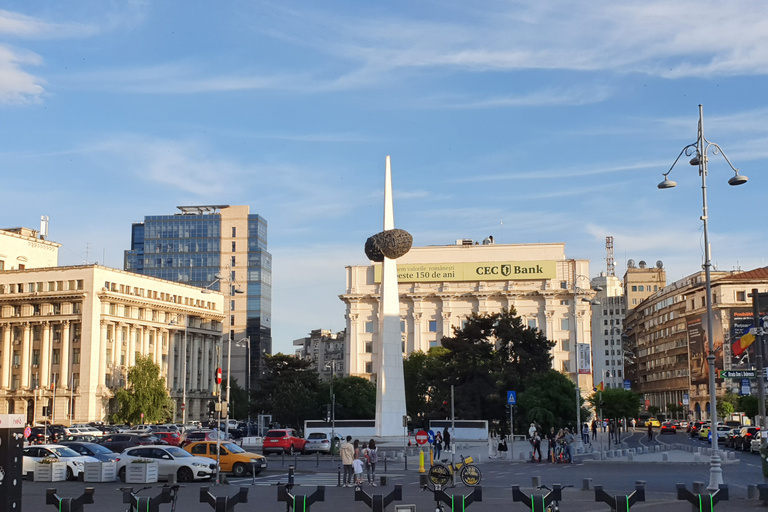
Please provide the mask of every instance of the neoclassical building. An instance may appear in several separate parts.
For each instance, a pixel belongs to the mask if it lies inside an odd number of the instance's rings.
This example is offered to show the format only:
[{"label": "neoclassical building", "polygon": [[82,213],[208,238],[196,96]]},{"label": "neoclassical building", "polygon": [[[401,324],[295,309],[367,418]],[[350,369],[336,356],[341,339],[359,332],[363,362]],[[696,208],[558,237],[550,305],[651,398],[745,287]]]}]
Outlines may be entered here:
[{"label": "neoclassical building", "polygon": [[[468,240],[458,240],[456,245],[415,247],[398,261],[401,328],[404,356],[416,350],[426,351],[439,344],[442,336],[452,336],[454,327],[460,327],[471,313],[492,313],[513,306],[528,326],[538,328],[556,345],[553,351],[553,367],[576,380],[584,393],[591,392],[593,383],[591,368],[591,311],[589,302],[594,295],[590,286],[588,261],[566,258],[564,244],[494,244],[490,237],[481,245]],[[380,264],[346,267],[346,292],[339,297],[346,305],[346,325],[345,366],[347,374],[376,379],[379,336]]]},{"label": "neoclassical building", "polygon": [[[182,396],[186,395],[186,420],[200,420],[208,417],[208,405],[213,396],[218,343],[221,338],[223,319],[223,294],[205,293],[199,288],[96,265],[0,270],[0,413],[26,414],[28,422],[49,420],[57,424],[106,420],[115,388],[125,386],[127,371],[134,364],[137,354],[148,354],[158,363],[177,407],[175,415],[177,422],[182,420]],[[183,352],[186,338],[186,358]],[[181,375],[186,368],[186,379]],[[186,383],[186,393],[181,392]]]}]

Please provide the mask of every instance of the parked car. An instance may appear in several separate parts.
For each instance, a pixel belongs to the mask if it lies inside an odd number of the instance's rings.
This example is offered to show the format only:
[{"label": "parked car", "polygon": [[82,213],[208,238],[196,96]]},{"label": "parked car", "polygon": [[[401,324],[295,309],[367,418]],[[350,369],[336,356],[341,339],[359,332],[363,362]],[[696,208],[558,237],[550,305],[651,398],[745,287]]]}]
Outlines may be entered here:
[{"label": "parked car", "polygon": [[734,448],[738,450],[745,451],[750,450],[751,446],[751,441],[754,439],[759,438],[760,427],[747,426],[749,427],[742,427],[738,436],[734,440]]},{"label": "parked car", "polygon": [[[236,476],[240,477],[246,474],[254,471],[258,474],[267,468],[267,461],[264,456],[249,452],[233,443],[225,442],[220,444],[221,449],[219,461],[223,472],[231,472]],[[193,455],[217,460],[217,445],[216,441],[202,441],[189,444],[184,449]]]},{"label": "parked car", "polygon": [[69,448],[83,456],[89,456],[104,462],[113,461],[117,460],[117,454],[102,445],[90,442],[62,442],[61,444]]},{"label": "parked car", "polygon": [[304,453],[306,442],[303,438],[299,437],[298,433],[294,429],[288,428],[283,429],[275,429],[269,430],[264,438],[262,451],[264,455],[271,453],[287,453],[291,455],[295,452]]},{"label": "parked car", "polygon": [[742,427],[741,426],[733,428],[730,428],[726,435],[724,442],[724,447],[734,447],[734,441],[738,436],[740,432]]},{"label": "parked car", "polygon": [[732,429],[726,425],[722,425],[718,424],[715,431],[714,431],[713,435],[717,434],[717,443],[725,443],[726,438],[728,434]]},{"label": "parked car", "polygon": [[700,427],[706,423],[702,421],[697,421],[690,424],[690,428],[689,433],[692,438],[694,438],[698,437]]},{"label": "parked car", "polygon": [[660,432],[661,434],[670,433],[675,434],[677,431],[677,426],[670,422],[666,422],[662,424],[661,423]]},{"label": "parked car", "polygon": [[186,432],[183,437],[180,443],[180,447],[184,447],[189,444],[193,442],[203,441],[207,440],[209,436],[213,431],[209,429],[203,430],[191,430]]},{"label": "parked car", "polygon": [[[331,435],[323,432],[315,432],[310,434],[305,438],[306,443],[304,449],[304,453],[314,453],[316,452],[328,454],[331,450]],[[337,434],[335,439],[340,440],[340,438]]]},{"label": "parked car", "polygon": [[178,447],[172,446],[140,446],[138,447],[130,448],[119,454],[117,461],[118,476],[124,483],[127,464],[136,459],[148,459],[159,464],[158,472],[159,478],[164,479],[175,473],[179,482],[188,482],[198,479],[210,479],[215,472],[216,463],[207,458],[194,456]]},{"label": "parked car", "polygon": [[152,435],[167,443],[168,445],[175,446],[179,446],[181,441],[179,434],[175,432],[153,432]]},{"label": "parked car", "polygon": [[92,443],[98,443],[102,438],[102,437],[89,434],[75,434],[71,435],[66,435],[59,439],[58,443],[77,441]]},{"label": "parked car", "polygon": [[37,426],[31,428],[31,432],[29,437],[27,439],[30,444],[44,444],[47,442],[55,442],[52,432],[47,427]]},{"label": "parked car", "polygon": [[130,447],[155,444],[155,438],[144,434],[130,433],[125,433],[121,434],[116,434],[104,437],[99,443],[116,453],[120,453]]},{"label": "parked car", "polygon": [[25,474],[35,470],[34,464],[45,458],[53,458],[67,463],[67,479],[77,479],[79,475],[83,470],[84,462],[94,462],[99,460],[89,456],[83,456],[71,449],[63,445],[53,444],[29,446],[23,449],[23,471]]}]

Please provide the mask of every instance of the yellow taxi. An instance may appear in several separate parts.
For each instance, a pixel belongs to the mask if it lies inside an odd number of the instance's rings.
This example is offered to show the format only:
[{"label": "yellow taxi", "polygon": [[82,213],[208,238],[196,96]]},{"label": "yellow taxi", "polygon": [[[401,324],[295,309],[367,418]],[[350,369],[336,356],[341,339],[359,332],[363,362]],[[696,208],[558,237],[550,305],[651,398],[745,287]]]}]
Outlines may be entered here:
[{"label": "yellow taxi", "polygon": [[[221,441],[221,450],[220,463],[222,472],[232,472],[234,476],[241,477],[253,471],[258,474],[267,468],[267,461],[265,457],[261,455],[246,451],[234,443]],[[217,460],[217,441],[201,441],[192,443],[183,448],[193,455]]]},{"label": "yellow taxi", "polygon": [[661,425],[660,421],[658,419],[654,418],[650,418],[645,422],[645,426],[660,427]]},{"label": "yellow taxi", "polygon": [[701,426],[698,433],[699,439],[706,440],[708,439],[709,433],[711,429],[711,425],[707,424]]}]

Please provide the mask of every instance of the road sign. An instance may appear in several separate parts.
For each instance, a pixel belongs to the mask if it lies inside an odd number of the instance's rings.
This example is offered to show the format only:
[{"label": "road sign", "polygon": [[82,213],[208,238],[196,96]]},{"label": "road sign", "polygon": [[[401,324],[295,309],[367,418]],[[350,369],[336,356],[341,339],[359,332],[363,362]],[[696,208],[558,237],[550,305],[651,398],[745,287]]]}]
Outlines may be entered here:
[{"label": "road sign", "polygon": [[682,402],[685,406],[689,405],[689,397],[688,393],[684,393],[683,395]]},{"label": "road sign", "polygon": [[756,378],[757,372],[756,370],[722,370],[718,373],[720,378],[736,378],[741,379],[745,378],[749,379],[752,378]]},{"label": "road sign", "polygon": [[742,380],[741,378],[740,395],[743,396],[747,396],[751,394],[751,384],[749,379],[745,378],[743,378]]},{"label": "road sign", "polygon": [[31,429],[30,427],[26,427],[24,430],[24,437],[28,438],[31,434]]},{"label": "road sign", "polygon": [[623,386],[625,390],[631,390],[631,381],[629,380],[624,380],[623,382]]},{"label": "road sign", "polygon": [[183,403],[181,405],[181,410],[184,411],[186,407],[186,405],[187,404]]},{"label": "road sign", "polygon": [[507,403],[512,405],[516,405],[516,391],[508,391],[507,394]]},{"label": "road sign", "polygon": [[430,429],[427,433],[428,437],[428,441],[430,444],[434,444],[435,438],[435,433],[434,431]]},{"label": "road sign", "polygon": [[216,371],[216,382],[217,384],[221,384],[222,380],[222,372],[221,368],[217,368]]},{"label": "road sign", "polygon": [[428,435],[426,431],[420,430],[416,435],[416,441],[419,445],[423,445],[427,443],[428,439]]}]

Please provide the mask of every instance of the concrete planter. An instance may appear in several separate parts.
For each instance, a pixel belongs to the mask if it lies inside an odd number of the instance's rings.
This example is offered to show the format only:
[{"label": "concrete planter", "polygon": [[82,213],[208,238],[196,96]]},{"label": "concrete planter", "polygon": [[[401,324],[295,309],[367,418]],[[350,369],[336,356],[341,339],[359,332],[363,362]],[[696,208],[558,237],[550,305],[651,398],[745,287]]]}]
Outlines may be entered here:
[{"label": "concrete planter", "polygon": [[113,482],[116,478],[116,462],[84,462],[84,482]]},{"label": "concrete planter", "polygon": [[156,483],[158,480],[159,464],[154,462],[152,463],[128,463],[126,466],[126,483]]},{"label": "concrete planter", "polygon": [[43,463],[39,462],[35,463],[34,476],[34,482],[50,482],[65,481],[67,474],[67,465],[65,462]]}]

